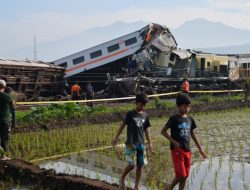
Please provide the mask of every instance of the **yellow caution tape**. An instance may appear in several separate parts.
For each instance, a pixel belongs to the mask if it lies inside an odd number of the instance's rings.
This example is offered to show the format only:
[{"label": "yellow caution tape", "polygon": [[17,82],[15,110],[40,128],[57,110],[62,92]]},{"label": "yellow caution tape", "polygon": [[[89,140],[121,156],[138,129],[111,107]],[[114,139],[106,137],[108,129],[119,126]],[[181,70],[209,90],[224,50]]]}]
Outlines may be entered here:
[{"label": "yellow caution tape", "polygon": [[[113,101],[126,100],[130,100],[135,99],[135,96],[130,96],[132,97],[113,98],[102,99],[84,100],[76,100],[58,101],[45,101],[27,102],[18,102],[15,104],[20,105],[29,105],[46,104],[55,104],[72,103],[79,103],[96,102],[104,102]],[[196,93],[218,93],[235,92],[243,92],[243,90],[218,90],[204,91],[200,90],[202,91],[190,91],[188,92],[193,94]],[[175,95],[181,92],[171,92],[169,93],[165,93],[159,94],[149,95],[149,97],[157,97],[166,96]]]},{"label": "yellow caution tape", "polygon": [[[113,98],[103,99],[84,100],[75,100],[59,101],[48,101],[32,102],[18,102],[15,104],[20,105],[25,105],[42,104],[54,104],[71,103],[79,103],[96,102],[105,102],[109,101],[126,100],[130,100],[135,99],[135,96],[130,96],[132,97]],[[172,93],[157,94],[153,95],[149,95],[149,97],[155,97],[171,95],[177,94],[180,92],[170,92]]]},{"label": "yellow caution tape", "polygon": [[203,90],[205,91],[200,90],[202,91],[189,91],[189,93],[222,93],[237,92],[243,92],[243,90],[215,90],[209,91]]},{"label": "yellow caution tape", "polygon": [[[99,147],[85,150],[81,150],[76,152],[71,152],[63,154],[51,156],[42,158],[29,161],[29,162],[33,163],[37,163],[42,161],[51,160],[57,159],[68,156],[76,154],[78,154],[82,153],[95,151],[109,149],[114,147],[112,146],[102,146],[104,147]],[[124,148],[125,146],[125,144],[119,144],[115,146],[118,147]],[[160,140],[151,140],[154,142],[158,141]]]},{"label": "yellow caution tape", "polygon": [[[67,153],[53,156],[47,157],[42,158],[29,161],[32,163],[35,163],[47,160],[50,160],[57,159],[71,155],[82,153],[89,152],[93,151],[102,150],[108,149],[114,147],[112,146],[103,146],[105,147],[100,147],[91,149],[83,150],[80,151]],[[118,144],[120,145],[116,145],[116,147],[123,147],[126,145],[124,144]]]}]

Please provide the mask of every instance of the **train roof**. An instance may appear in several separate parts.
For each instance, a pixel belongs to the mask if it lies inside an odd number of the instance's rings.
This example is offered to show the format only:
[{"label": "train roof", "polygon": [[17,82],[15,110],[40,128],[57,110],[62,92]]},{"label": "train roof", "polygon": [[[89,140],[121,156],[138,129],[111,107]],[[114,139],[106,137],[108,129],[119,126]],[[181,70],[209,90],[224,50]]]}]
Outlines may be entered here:
[{"label": "train roof", "polygon": [[71,56],[76,55],[80,53],[82,53],[86,51],[90,50],[103,45],[108,44],[111,42],[112,42],[124,37],[129,36],[135,33],[139,32],[145,28],[148,26],[146,26],[141,29],[139,29],[133,32],[131,32],[127,34],[123,35],[111,40],[98,44],[89,48],[87,48],[77,52],[63,57],[55,60],[52,62],[54,63],[60,60],[71,57]]},{"label": "train roof", "polygon": [[[140,29],[137,30],[133,32],[131,32],[127,34],[117,37],[116,38],[99,44],[85,49],[69,55],[63,57],[55,60],[52,62],[54,63],[60,60],[65,59],[74,55],[76,55],[80,53],[82,53],[91,49],[93,49],[100,46],[107,44],[109,44],[111,42],[116,41],[121,38],[132,35],[132,34],[140,32],[140,33],[146,29],[150,26],[150,22],[149,24],[148,24]],[[152,24],[158,27],[161,27],[165,29],[170,33],[171,33],[174,40],[176,44],[177,44],[176,40],[173,35],[169,28],[163,25],[162,25],[155,23],[151,23]]]},{"label": "train roof", "polygon": [[64,69],[64,68],[59,66],[55,66],[54,64],[46,62],[38,61],[34,62],[36,61],[28,60],[20,60],[8,59],[4,59],[0,58],[0,66],[17,66],[34,67],[50,68],[59,69]]}]

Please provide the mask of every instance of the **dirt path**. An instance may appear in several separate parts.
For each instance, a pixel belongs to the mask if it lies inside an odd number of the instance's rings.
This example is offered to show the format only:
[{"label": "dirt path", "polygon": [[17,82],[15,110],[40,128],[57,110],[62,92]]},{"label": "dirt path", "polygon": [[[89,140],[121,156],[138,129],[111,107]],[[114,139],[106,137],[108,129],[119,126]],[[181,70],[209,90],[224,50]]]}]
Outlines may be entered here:
[{"label": "dirt path", "polygon": [[47,170],[39,168],[39,166],[31,164],[25,161],[14,159],[6,161],[0,161],[0,178],[5,181],[10,179],[14,182],[21,182],[21,184],[27,185],[38,184],[42,189],[59,190],[87,190],[118,190],[118,185],[112,185],[102,181],[94,180],[79,176],[73,176],[62,174],[55,174],[55,170]]},{"label": "dirt path", "polygon": [[[49,123],[38,123],[35,125],[29,126],[29,125],[14,129],[12,132],[15,133],[25,132],[36,131],[49,130],[58,128],[62,128],[75,127],[82,125],[96,124],[105,123],[116,122],[121,121],[124,117],[126,113],[127,112],[113,112],[115,113],[104,114],[94,115],[90,115],[80,118],[65,120],[56,120]],[[213,102],[215,103],[193,105],[191,110],[193,113],[202,112],[216,111],[223,110],[238,108],[243,107],[248,107],[250,106],[250,102],[232,101],[226,101],[224,102]],[[168,116],[173,114],[176,112],[176,108],[168,108],[162,109],[158,108],[160,109],[151,109],[147,110],[148,113],[150,117],[157,117]]]}]

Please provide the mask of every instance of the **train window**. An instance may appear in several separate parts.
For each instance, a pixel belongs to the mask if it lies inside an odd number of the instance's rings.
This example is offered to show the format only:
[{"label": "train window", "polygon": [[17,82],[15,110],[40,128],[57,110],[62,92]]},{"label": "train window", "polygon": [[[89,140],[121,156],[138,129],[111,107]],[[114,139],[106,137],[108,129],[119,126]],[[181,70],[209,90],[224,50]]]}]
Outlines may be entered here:
[{"label": "train window", "polygon": [[67,68],[67,62],[65,62],[60,64],[57,66],[65,67],[63,68]]},{"label": "train window", "polygon": [[243,63],[243,69],[247,69],[247,63]]},{"label": "train window", "polygon": [[228,71],[227,66],[228,65],[220,65],[220,73],[224,74],[227,73],[227,69]]},{"label": "train window", "polygon": [[85,60],[84,56],[83,56],[73,59],[73,63],[74,65],[84,62]]},{"label": "train window", "polygon": [[250,68],[250,63],[248,63],[248,68]]},{"label": "train window", "polygon": [[102,55],[102,51],[100,50],[90,53],[90,56],[92,59],[98,57]]},{"label": "train window", "polygon": [[137,38],[135,37],[130,39],[129,39],[125,41],[125,45],[128,46],[136,43],[137,42]]},{"label": "train window", "polygon": [[175,54],[171,53],[170,56],[170,61],[174,61],[175,57]]},{"label": "train window", "polygon": [[110,53],[119,49],[120,48],[119,44],[114,44],[114,45],[107,47],[108,53]]},{"label": "train window", "polygon": [[201,63],[200,68],[201,66],[200,70],[202,71],[206,71],[205,70],[206,59],[205,58],[201,58]]},{"label": "train window", "polygon": [[210,62],[207,62],[207,67],[210,67]]}]

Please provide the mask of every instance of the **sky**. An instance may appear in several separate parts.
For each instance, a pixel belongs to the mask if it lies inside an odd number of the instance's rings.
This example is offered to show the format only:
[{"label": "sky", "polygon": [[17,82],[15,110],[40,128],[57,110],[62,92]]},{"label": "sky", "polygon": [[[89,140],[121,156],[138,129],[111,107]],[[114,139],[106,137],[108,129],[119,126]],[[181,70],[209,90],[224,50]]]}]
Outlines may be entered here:
[{"label": "sky", "polygon": [[250,0],[160,0],[81,0],[0,0],[0,5],[1,9],[0,14],[0,56],[5,52],[13,51],[22,47],[33,45],[33,36],[36,36],[38,44],[53,41],[72,35],[76,34],[93,27],[109,25],[117,21],[132,22],[139,21],[154,22],[165,25],[171,28],[176,28],[186,21],[198,18],[203,18],[212,21],[218,21],[233,27],[250,30]]}]

